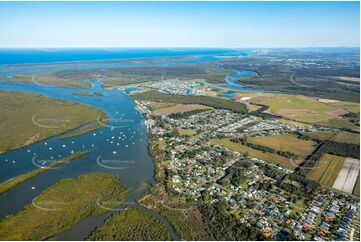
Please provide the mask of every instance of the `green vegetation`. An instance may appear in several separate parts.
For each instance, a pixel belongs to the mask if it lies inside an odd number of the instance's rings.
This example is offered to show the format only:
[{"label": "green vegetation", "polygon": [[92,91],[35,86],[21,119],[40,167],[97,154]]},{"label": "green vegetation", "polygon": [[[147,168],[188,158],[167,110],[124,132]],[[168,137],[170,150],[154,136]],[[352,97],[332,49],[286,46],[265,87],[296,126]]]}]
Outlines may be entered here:
[{"label": "green vegetation", "polygon": [[190,111],[183,112],[179,113],[175,113],[168,116],[171,118],[178,119],[183,118],[187,118],[193,115],[201,113],[209,109],[210,108],[205,108],[203,109],[198,109]]},{"label": "green vegetation", "polygon": [[320,122],[318,122],[319,124],[332,127],[349,130],[359,130],[359,126],[351,122],[346,119],[336,118],[334,118],[332,119]]},{"label": "green vegetation", "polygon": [[286,135],[267,136],[255,137],[251,137],[246,140],[253,144],[265,146],[278,151],[287,152],[291,152],[294,154],[296,154],[299,159],[303,159],[315,149],[316,143],[310,140],[306,140],[300,139],[293,135],[286,134]]},{"label": "green vegetation", "polygon": [[189,96],[175,95],[167,94],[155,91],[146,91],[148,92],[138,93],[129,96],[133,99],[140,100],[148,100],[152,101],[161,102],[191,104],[199,104],[209,106],[216,108],[225,109],[231,110],[238,113],[247,113],[247,109],[244,104],[228,100],[219,98],[202,96]]},{"label": "green vegetation", "polygon": [[266,161],[284,166],[288,168],[294,168],[295,166],[290,160],[286,158],[279,155],[267,152],[260,151],[241,144],[232,142],[231,140],[227,138],[222,138],[224,139],[212,139],[210,142],[215,145],[220,145],[232,150],[260,159]]},{"label": "green vegetation", "polygon": [[166,218],[171,224],[174,228],[177,233],[181,238],[182,240],[189,241],[205,240],[209,240],[210,238],[205,228],[198,226],[204,226],[202,223],[202,217],[197,208],[192,208],[194,207],[179,210],[175,209],[170,209],[163,206],[160,209],[160,214]]},{"label": "green vegetation", "polygon": [[0,129],[7,132],[0,132],[0,153],[22,147],[68,131],[90,122],[96,120],[99,115],[105,115],[102,111],[92,107],[74,102],[50,98],[40,95],[25,92],[15,91],[0,91],[0,110],[1,114],[0,121]]},{"label": "green vegetation", "polygon": [[104,96],[103,92],[99,91],[97,91],[93,93],[96,95],[99,96]]},{"label": "green vegetation", "polygon": [[74,95],[81,96],[95,96],[93,95],[99,96],[103,96],[105,95],[101,92],[99,91],[93,92],[95,93],[85,91],[82,91],[74,93]]},{"label": "green vegetation", "polygon": [[63,139],[76,136],[79,135],[90,132],[91,131],[95,130],[102,127],[102,125],[97,122],[92,122],[92,123],[84,125],[78,129],[65,134],[60,136],[60,137],[58,138]]},{"label": "green vegetation", "polygon": [[232,241],[247,240],[261,240],[260,235],[255,228],[257,227],[255,223],[250,226],[246,226],[246,224],[242,223],[238,220],[230,216],[227,210],[227,205],[224,200],[213,205],[203,204],[205,205],[200,206],[200,210],[204,218],[206,226],[210,229],[216,240],[228,240]]},{"label": "green vegetation", "polygon": [[100,240],[141,241],[159,241],[170,240],[170,237],[164,225],[150,215],[146,214],[138,209],[134,208],[130,208],[125,211],[118,212],[105,221],[105,224],[98,228],[89,236],[88,240]]},{"label": "green vegetation", "polygon": [[183,136],[192,136],[198,133],[194,130],[190,129],[178,129],[178,133]]},{"label": "green vegetation", "polygon": [[[346,67],[339,63],[348,60],[353,60],[354,63],[358,63],[358,58],[359,54],[356,51],[352,53],[345,53],[321,51],[316,54],[323,64],[318,66],[305,64],[295,65],[291,65],[286,61],[289,59],[297,59],[312,62],[315,57],[315,53],[307,50],[302,51],[277,51],[263,55],[254,55],[242,58],[228,58],[221,61],[225,68],[241,70],[251,70],[258,74],[250,77],[245,77],[239,78],[239,82],[245,85],[260,88],[264,88],[276,90],[293,94],[298,94],[317,97],[347,101],[359,102],[359,94],[360,82],[343,80],[339,77],[360,77],[359,64],[351,64]],[[270,58],[285,59],[283,63],[269,61]],[[324,68],[326,64],[329,68]]]},{"label": "green vegetation", "polygon": [[81,96],[92,96],[94,95],[90,92],[85,91],[82,91],[74,93],[74,95]]},{"label": "green vegetation", "polygon": [[332,186],[337,177],[338,174],[342,167],[345,160],[345,157],[336,156],[332,155],[326,155],[328,154],[324,155],[324,159],[328,160],[329,165],[323,174],[320,180],[319,179],[320,183],[328,186]]},{"label": "green vegetation", "polygon": [[7,217],[0,222],[0,238],[3,240],[45,240],[53,236],[70,228],[70,226],[88,215],[98,215],[107,211],[97,204],[107,201],[112,201],[113,207],[118,206],[124,199],[129,189],[119,185],[119,177],[105,173],[90,173],[82,175],[75,179],[64,179],[44,191],[34,199],[32,204],[25,206],[23,210],[13,215]]},{"label": "green vegetation", "polygon": [[324,154],[321,158],[316,167],[312,170],[308,176],[308,178],[315,181],[319,181],[322,185],[332,186],[337,177],[338,174],[343,165],[345,158],[346,157],[342,157],[328,154]]},{"label": "green vegetation", "polygon": [[335,133],[327,131],[317,131],[315,132],[309,132],[305,133],[305,135],[312,138],[312,139],[323,140],[321,141],[328,140],[343,143],[360,144],[360,136],[358,133],[344,132],[339,132]]},{"label": "green vegetation", "polygon": [[16,75],[12,78],[6,81],[17,82],[36,84],[42,85],[57,86],[73,88],[89,88],[91,87],[89,83],[82,81],[77,78],[64,78],[57,75],[57,73],[45,72],[44,73],[28,74],[18,74]]},{"label": "green vegetation", "polygon": [[355,144],[340,143],[332,141],[325,141],[319,145],[316,149],[300,166],[295,169],[296,173],[303,176],[308,176],[308,175],[314,167],[317,167],[319,161],[324,154],[329,154],[337,156],[346,157],[350,157],[354,158],[359,159],[360,155],[360,146]]},{"label": "green vegetation", "polygon": [[88,151],[79,151],[63,159],[54,162],[42,168],[40,168],[30,171],[26,173],[12,178],[0,183],[0,194],[14,187],[18,184],[23,182],[47,170],[53,168],[69,161],[85,155],[89,153]]}]

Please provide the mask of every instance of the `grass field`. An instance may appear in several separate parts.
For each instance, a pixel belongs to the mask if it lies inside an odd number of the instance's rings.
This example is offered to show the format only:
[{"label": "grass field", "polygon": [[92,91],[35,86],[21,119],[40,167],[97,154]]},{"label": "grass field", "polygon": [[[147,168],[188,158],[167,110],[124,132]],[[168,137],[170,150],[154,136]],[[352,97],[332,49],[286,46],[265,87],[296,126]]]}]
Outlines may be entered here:
[{"label": "grass field", "polygon": [[334,119],[327,120],[320,122],[318,122],[319,124],[332,127],[343,129],[358,130],[359,130],[359,126],[345,119],[339,118],[332,118]]},{"label": "grass field", "polygon": [[326,131],[318,131],[314,132],[308,132],[304,134],[312,138],[322,140],[329,140],[337,142],[343,143],[360,144],[360,135],[356,133],[346,132],[339,132],[335,133]]},{"label": "grass field", "polygon": [[304,96],[298,95],[275,94],[273,95],[269,95],[266,97],[257,97],[251,100],[259,104],[267,105],[272,112],[277,114],[289,116],[294,116],[304,114],[315,114],[314,112],[318,113],[323,112],[332,111],[331,107],[325,104]]},{"label": "grass field", "polygon": [[178,129],[178,133],[183,136],[192,136],[198,133],[194,130],[190,129]]},{"label": "grass field", "polygon": [[261,94],[251,99],[253,103],[265,105],[269,106],[269,111],[272,113],[290,118],[296,121],[311,123],[316,123],[327,126],[339,128],[343,128],[355,130],[358,130],[358,126],[340,116],[350,111],[358,111],[356,103],[343,102],[330,100],[326,101],[323,99],[317,99],[299,95],[275,94]]},{"label": "grass field", "polygon": [[72,130],[90,122],[96,121],[99,115],[106,115],[102,111],[92,107],[74,102],[50,98],[40,95],[31,93],[16,91],[0,91],[0,110],[1,114],[0,121],[0,129],[7,132],[0,132],[0,153],[25,146],[50,137],[56,135]]},{"label": "grass field", "polygon": [[64,179],[44,191],[34,199],[32,204],[25,206],[23,210],[13,215],[7,217],[0,222],[0,238],[3,240],[44,240],[51,239],[53,236],[70,228],[71,225],[76,223],[81,219],[89,215],[98,215],[108,211],[97,205],[103,201],[112,201],[114,205],[119,205],[124,199],[129,189],[119,185],[119,177],[110,174],[96,172],[98,173],[90,173],[82,175],[75,179]]},{"label": "grass field", "polygon": [[187,112],[197,110],[206,110],[212,108],[207,106],[195,104],[177,104],[174,106],[157,109],[154,112],[155,115],[168,115],[178,113]]},{"label": "grass field", "polygon": [[296,166],[290,160],[286,158],[273,153],[265,152],[260,151],[241,144],[232,142],[229,138],[226,138],[222,139],[212,139],[210,142],[215,145],[220,145],[235,151],[242,153],[247,154],[252,157],[253,157],[269,162],[276,164],[278,164],[288,168],[293,168]]},{"label": "grass field", "polygon": [[318,181],[322,184],[325,185],[332,187],[333,184],[336,179],[339,172],[342,167],[345,160],[345,157],[338,156],[327,154],[323,154],[317,165],[311,172],[308,177],[308,178],[313,180]]},{"label": "grass field", "polygon": [[125,211],[118,212],[106,220],[105,224],[98,228],[89,236],[89,240],[103,240],[134,241],[159,241],[170,240],[170,237],[164,225],[150,215],[146,214],[138,209],[134,208],[130,208]]},{"label": "grass field", "polygon": [[303,160],[303,159],[315,149],[316,145],[316,143],[312,141],[308,140],[298,139],[296,136],[287,134],[286,135],[268,136],[255,137],[251,137],[247,139],[247,142],[259,145],[268,147],[278,151],[288,151],[293,153],[297,155],[297,159]]},{"label": "grass field", "polygon": [[243,113],[241,114],[247,113],[247,107],[242,103],[236,102],[229,100],[218,98],[203,96],[191,96],[175,95],[167,94],[155,91],[148,91],[146,92],[138,93],[130,95],[131,98],[137,100],[146,100],[156,102],[164,102],[168,103],[170,102],[174,103],[191,104],[198,104],[212,107],[220,109],[226,109],[231,110],[238,113]]}]

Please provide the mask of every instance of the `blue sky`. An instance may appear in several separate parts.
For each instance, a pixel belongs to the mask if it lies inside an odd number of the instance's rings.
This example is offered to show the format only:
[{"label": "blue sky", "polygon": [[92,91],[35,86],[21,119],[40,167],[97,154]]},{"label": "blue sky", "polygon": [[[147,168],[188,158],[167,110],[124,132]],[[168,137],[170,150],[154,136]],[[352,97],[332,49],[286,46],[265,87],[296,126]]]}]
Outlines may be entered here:
[{"label": "blue sky", "polygon": [[342,46],[359,46],[360,24],[359,2],[33,2],[0,2],[0,47],[224,47],[228,48],[269,47],[319,47]]}]

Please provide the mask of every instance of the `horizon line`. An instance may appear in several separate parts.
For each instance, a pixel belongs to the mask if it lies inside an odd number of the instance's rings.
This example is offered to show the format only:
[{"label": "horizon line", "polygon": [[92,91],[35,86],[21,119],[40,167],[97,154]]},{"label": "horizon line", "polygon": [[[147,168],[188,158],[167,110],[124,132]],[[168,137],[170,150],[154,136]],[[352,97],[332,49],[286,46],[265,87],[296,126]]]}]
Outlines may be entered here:
[{"label": "horizon line", "polygon": [[339,46],[296,46],[274,47],[256,47],[258,46],[252,47],[216,47],[212,46],[206,47],[173,47],[151,46],[136,46],[132,47],[126,46],[105,46],[107,47],[97,46],[43,46],[39,47],[31,46],[0,46],[0,49],[72,49],[76,48],[81,49],[108,49],[112,48],[133,49],[156,49],[154,48],[163,49],[283,49],[287,48],[292,49],[298,49],[305,48],[303,49],[312,48],[360,48],[360,46],[349,46],[341,45]]}]

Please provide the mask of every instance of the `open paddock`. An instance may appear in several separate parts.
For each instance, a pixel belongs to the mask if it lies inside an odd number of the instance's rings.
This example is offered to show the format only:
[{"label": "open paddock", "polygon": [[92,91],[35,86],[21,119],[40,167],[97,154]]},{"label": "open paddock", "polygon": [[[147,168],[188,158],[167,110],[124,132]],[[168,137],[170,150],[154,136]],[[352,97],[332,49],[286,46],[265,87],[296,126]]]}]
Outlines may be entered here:
[{"label": "open paddock", "polygon": [[339,190],[349,193],[352,193],[353,191],[359,175],[360,162],[358,159],[346,158],[341,170],[340,170],[336,179],[332,187]]},{"label": "open paddock", "polygon": [[277,154],[266,152],[260,151],[247,146],[243,145],[239,143],[232,142],[231,140],[227,138],[222,138],[224,139],[212,139],[210,142],[215,145],[219,145],[234,151],[249,155],[249,156],[257,158],[267,162],[272,162],[270,163],[278,164],[287,168],[291,168],[291,169],[295,168],[295,164],[288,159]]},{"label": "open paddock", "polygon": [[154,111],[154,114],[159,116],[164,115],[170,115],[172,114],[185,112],[197,110],[202,110],[209,109],[211,108],[203,105],[193,104],[177,104],[177,105],[159,109]]},{"label": "open paddock", "polygon": [[321,158],[317,164],[313,169],[308,176],[309,179],[317,181],[324,185],[331,186],[333,185],[337,177],[339,172],[342,168],[344,163],[345,157],[338,156],[327,154],[323,154]]},{"label": "open paddock", "polygon": [[294,153],[297,156],[294,162],[298,163],[302,162],[306,156],[310,154],[316,148],[317,144],[313,141],[300,139],[293,135],[287,134],[285,135],[262,136],[260,137],[251,137],[247,139],[247,142],[254,144],[268,147],[277,151],[290,152]]}]

